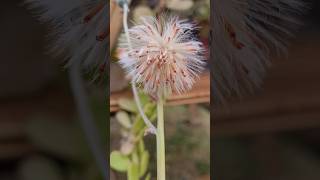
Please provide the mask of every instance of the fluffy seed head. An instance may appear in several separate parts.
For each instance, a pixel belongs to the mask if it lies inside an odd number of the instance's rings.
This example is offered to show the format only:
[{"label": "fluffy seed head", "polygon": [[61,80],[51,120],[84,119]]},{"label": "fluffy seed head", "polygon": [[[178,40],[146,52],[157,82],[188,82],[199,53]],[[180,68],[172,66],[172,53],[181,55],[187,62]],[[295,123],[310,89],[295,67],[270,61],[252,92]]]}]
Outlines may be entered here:
[{"label": "fluffy seed head", "polygon": [[107,5],[108,2],[104,0],[25,0],[27,7],[34,11],[40,21],[51,24],[49,38],[52,42],[49,47],[50,53],[56,55],[65,57],[66,63],[66,67],[69,67],[74,64],[81,64],[81,67],[87,72],[93,72],[96,77],[104,77],[107,58],[108,42],[109,7]]},{"label": "fluffy seed head", "polygon": [[295,36],[296,30],[302,25],[303,15],[307,8],[305,1],[301,0],[219,0],[217,1],[212,1],[213,7],[211,16],[213,24],[211,51],[212,49],[211,58],[214,62],[212,63],[211,90],[214,101],[213,103],[225,103],[232,98],[245,96],[254,92],[261,87],[267,69],[271,64],[270,60],[275,55],[282,55],[287,53],[288,40]]},{"label": "fluffy seed head", "polygon": [[180,20],[175,16],[166,16],[162,15],[157,17],[145,17],[141,18],[141,22],[132,26],[129,31],[131,46],[124,37],[121,38],[119,47],[120,53],[120,64],[126,69],[129,76],[134,82],[142,87],[146,93],[156,98],[166,97],[167,96],[174,92],[179,94],[191,89],[198,75],[202,70],[205,63],[203,55],[204,51],[202,43],[194,38],[194,32],[196,26],[186,20]]}]

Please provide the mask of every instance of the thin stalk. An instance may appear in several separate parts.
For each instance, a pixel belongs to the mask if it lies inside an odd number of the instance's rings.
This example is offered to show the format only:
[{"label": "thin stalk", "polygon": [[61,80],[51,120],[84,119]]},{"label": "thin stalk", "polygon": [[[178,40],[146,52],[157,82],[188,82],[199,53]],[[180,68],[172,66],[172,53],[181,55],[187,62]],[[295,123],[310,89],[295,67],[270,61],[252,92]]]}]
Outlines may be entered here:
[{"label": "thin stalk", "polygon": [[[156,134],[156,129],[148,118],[145,114],[142,107],[138,94],[136,86],[136,84],[133,79],[131,82],[132,86],[133,96],[134,94],[134,99],[138,108],[138,110],[144,122],[148,128],[147,132],[154,134]],[[128,8],[128,3],[124,3],[123,6],[123,24],[125,33],[128,43],[129,49],[132,50],[132,47],[129,32],[127,20],[128,16],[129,6]]]},{"label": "thin stalk", "polygon": [[157,131],[155,127],[148,118],[145,114],[140,101],[138,93],[134,80],[132,80],[132,89],[134,97],[134,99],[138,108],[138,110],[147,127],[148,127],[147,132],[149,132],[156,135]]},{"label": "thin stalk", "polygon": [[164,106],[164,102],[160,97],[160,99],[157,103],[157,126],[157,136],[156,134],[157,140],[157,180],[164,180],[166,179],[165,164],[165,144],[164,125],[164,112],[163,108]]},{"label": "thin stalk", "polygon": [[85,137],[87,142],[96,162],[101,173],[104,179],[107,179],[109,176],[107,158],[105,154],[105,150],[96,126],[94,123],[94,119],[90,108],[87,95],[82,77],[80,63],[78,61],[71,66],[69,72],[70,83],[72,92],[76,106],[79,116],[80,122],[84,131]]},{"label": "thin stalk", "polygon": [[128,42],[129,48],[130,49],[132,49],[131,42],[129,34],[128,25],[127,21],[129,8],[128,9],[128,4],[124,4],[123,7],[124,14],[123,15],[123,24],[126,37]]}]

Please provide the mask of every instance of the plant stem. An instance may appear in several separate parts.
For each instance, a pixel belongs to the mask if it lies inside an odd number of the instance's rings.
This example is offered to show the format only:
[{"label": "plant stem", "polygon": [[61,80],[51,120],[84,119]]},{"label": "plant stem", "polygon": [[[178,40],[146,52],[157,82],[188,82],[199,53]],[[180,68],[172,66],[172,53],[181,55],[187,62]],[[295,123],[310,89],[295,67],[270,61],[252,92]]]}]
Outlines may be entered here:
[{"label": "plant stem", "polygon": [[105,155],[105,148],[102,142],[96,126],[94,123],[94,118],[90,108],[87,95],[82,77],[81,70],[81,65],[79,61],[77,61],[70,67],[69,74],[71,88],[78,113],[81,124],[84,131],[85,137],[88,144],[98,166],[104,179],[107,179],[109,176],[107,158]]},{"label": "plant stem", "polygon": [[157,136],[156,134],[157,140],[157,180],[165,180],[166,177],[165,172],[165,144],[164,125],[164,113],[163,109],[164,103],[162,99],[160,97],[160,99],[157,103],[157,115],[158,119],[157,128]]},{"label": "plant stem", "polygon": [[[138,94],[136,86],[134,79],[133,79],[131,83],[132,83],[132,89],[134,97],[134,99],[138,108],[140,114],[145,123],[148,128],[148,132],[153,133],[151,134],[156,134],[156,129],[148,118],[145,114],[142,107]],[[128,6],[131,1],[127,1],[127,3],[124,3],[123,6],[123,24],[124,30],[128,43],[129,49],[132,50],[132,47],[129,32],[128,25],[127,21],[129,8]]]}]

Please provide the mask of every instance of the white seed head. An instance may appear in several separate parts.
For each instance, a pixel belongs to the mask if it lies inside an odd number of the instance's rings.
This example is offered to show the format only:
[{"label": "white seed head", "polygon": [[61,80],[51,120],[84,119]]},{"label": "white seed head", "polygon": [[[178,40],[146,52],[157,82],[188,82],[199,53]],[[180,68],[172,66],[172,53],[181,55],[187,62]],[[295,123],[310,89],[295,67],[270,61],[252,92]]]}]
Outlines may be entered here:
[{"label": "white seed head", "polygon": [[79,63],[85,71],[91,71],[96,72],[99,76],[104,70],[106,65],[108,45],[108,36],[109,12],[109,8],[107,5],[108,2],[103,0],[25,0],[26,5],[36,13],[40,21],[50,23],[50,31],[49,38],[52,42],[50,45],[49,49],[52,54],[60,56],[61,55],[65,57],[66,63],[66,68],[75,63]]},{"label": "white seed head", "polygon": [[219,0],[217,1],[212,1],[213,10],[211,15],[213,24],[211,49],[212,67],[211,81],[212,89],[212,95],[215,100],[214,103],[224,103],[232,97],[241,97],[248,94],[253,93],[256,89],[261,87],[267,69],[271,64],[270,60],[272,56],[286,54],[287,50],[288,40],[293,37],[297,29],[301,26],[302,15],[307,8],[305,2],[301,0]]},{"label": "white seed head", "polygon": [[198,75],[203,69],[205,63],[203,54],[204,50],[202,43],[194,38],[194,30],[198,27],[186,20],[179,20],[179,18],[175,16],[166,16],[162,15],[157,17],[142,17],[140,23],[133,26],[129,30],[131,44],[130,46],[125,38],[121,38],[119,43],[120,57],[120,63],[126,70],[129,76],[134,82],[142,87],[146,93],[156,98],[166,97],[172,93],[177,93],[179,94],[191,89]]}]

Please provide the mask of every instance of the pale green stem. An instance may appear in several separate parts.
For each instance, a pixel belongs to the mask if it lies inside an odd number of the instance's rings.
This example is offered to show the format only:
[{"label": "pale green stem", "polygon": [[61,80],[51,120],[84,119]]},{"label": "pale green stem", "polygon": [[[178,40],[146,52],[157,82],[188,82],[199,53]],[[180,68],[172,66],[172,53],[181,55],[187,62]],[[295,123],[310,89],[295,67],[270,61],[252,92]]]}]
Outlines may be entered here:
[{"label": "pale green stem", "polygon": [[[131,81],[132,85],[132,89],[134,97],[134,99],[138,108],[138,110],[147,127],[148,127],[147,132],[154,134],[156,134],[156,129],[148,118],[145,114],[142,107],[138,94],[135,81],[134,79]],[[128,43],[129,49],[132,50],[132,46],[129,33],[128,25],[127,20],[129,8],[127,3],[126,2],[123,6],[123,24],[125,33]],[[129,0],[128,2],[130,2]]]},{"label": "pale green stem", "polygon": [[156,134],[157,140],[157,180],[164,180],[166,179],[165,166],[165,144],[164,125],[164,112],[163,108],[164,106],[164,102],[160,97],[160,99],[157,103],[157,118],[158,116],[157,123],[157,136]]}]

